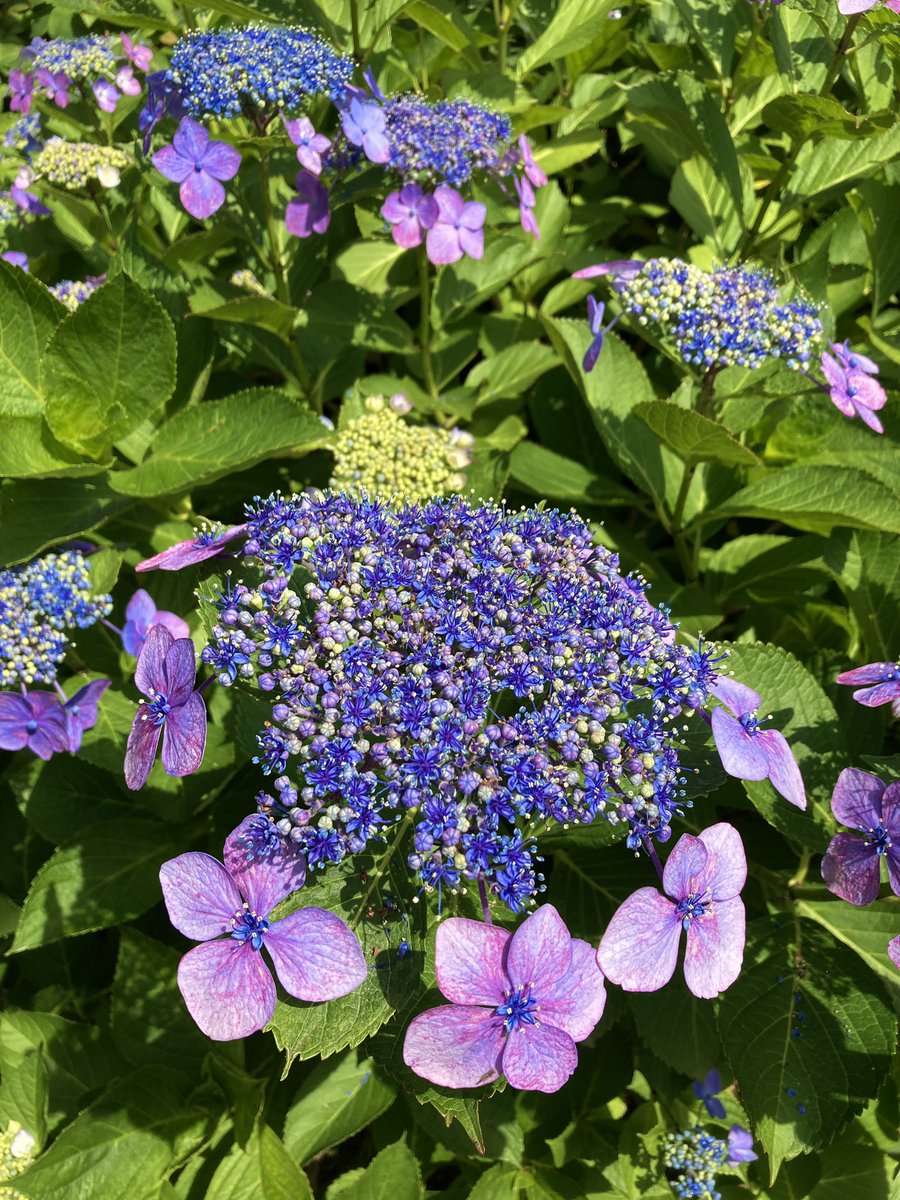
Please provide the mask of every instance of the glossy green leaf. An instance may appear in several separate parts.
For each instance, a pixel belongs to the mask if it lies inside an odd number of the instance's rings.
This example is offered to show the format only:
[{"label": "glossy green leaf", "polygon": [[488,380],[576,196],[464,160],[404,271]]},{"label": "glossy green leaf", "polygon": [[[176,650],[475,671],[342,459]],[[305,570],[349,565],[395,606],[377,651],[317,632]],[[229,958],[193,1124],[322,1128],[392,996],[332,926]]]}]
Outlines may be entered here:
[{"label": "glossy green leaf", "polygon": [[827,533],[836,527],[877,530],[893,533],[900,533],[900,498],[881,482],[860,470],[835,466],[803,466],[797,465],[770,472],[733,495],[715,514],[722,517],[741,516],[777,520],[811,532]]},{"label": "glossy green leaf", "polygon": [[245,1150],[236,1145],[218,1166],[206,1192],[207,1200],[312,1200],[313,1194],[308,1180],[283,1143],[268,1125],[260,1125]]},{"label": "glossy green leaf", "polygon": [[380,1151],[367,1168],[349,1173],[338,1178],[328,1191],[326,1200],[424,1200],[424,1188],[417,1160],[404,1141],[399,1141]]},{"label": "glossy green leaf", "polygon": [[757,456],[733,437],[725,427],[696,412],[665,401],[653,401],[637,404],[633,413],[642,421],[681,459],[690,464],[706,461],[716,461],[728,466],[753,466],[759,463]]},{"label": "glossy green leaf", "polygon": [[294,1099],[285,1119],[284,1142],[293,1158],[303,1164],[314,1158],[323,1151],[342,1142],[357,1133],[390,1107],[396,1095],[395,1088],[381,1078],[370,1060],[358,1055],[356,1051],[348,1051],[342,1055],[325,1061],[318,1065],[306,1079]]}]

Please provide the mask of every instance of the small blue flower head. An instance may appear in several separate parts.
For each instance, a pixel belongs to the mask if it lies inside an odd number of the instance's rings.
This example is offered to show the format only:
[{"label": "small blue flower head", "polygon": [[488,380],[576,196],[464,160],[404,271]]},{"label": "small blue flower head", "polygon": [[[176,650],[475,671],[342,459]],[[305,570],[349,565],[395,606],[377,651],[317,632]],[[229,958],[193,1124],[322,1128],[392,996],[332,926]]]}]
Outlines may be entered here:
[{"label": "small blue flower head", "polygon": [[293,114],[303,109],[310,96],[324,94],[333,100],[342,98],[355,68],[351,60],[340,56],[325,40],[300,26],[280,27],[252,25],[245,28],[217,29],[209,32],[190,30],[176,43],[167,76],[182,98],[188,114],[197,119],[235,117],[247,111]]},{"label": "small blue flower head", "polygon": [[477,174],[506,175],[512,169],[508,154],[512,123],[508,117],[467,100],[442,100],[432,103],[419,96],[409,94],[392,97],[384,104],[387,137],[390,147],[389,167],[401,175],[404,182],[461,185]]},{"label": "small blue flower head", "polygon": [[35,72],[42,69],[54,74],[63,74],[71,81],[91,80],[105,74],[115,74],[117,60],[122,56],[118,46],[119,39],[109,35],[90,35],[73,39],[54,39],[43,42],[34,55],[33,60]]},{"label": "small blue flower head", "polygon": [[713,1068],[707,1074],[704,1081],[694,1081],[693,1088],[695,1096],[702,1101],[710,1117],[717,1119],[724,1119],[726,1115],[724,1104],[717,1098],[722,1089],[721,1077],[717,1069]]},{"label": "small blue flower head", "polygon": [[715,1137],[698,1125],[693,1129],[667,1135],[664,1142],[663,1162],[669,1173],[669,1185],[679,1200],[719,1200],[720,1195],[715,1187],[717,1171],[724,1165],[730,1150],[726,1142]]},{"label": "small blue flower head", "polygon": [[675,645],[667,615],[651,606],[639,580],[619,574],[617,558],[601,547],[577,515],[472,504],[458,497],[397,504],[363,494],[315,493],[257,499],[247,509],[244,575],[212,606],[213,634],[202,655],[224,687],[252,680],[272,698],[271,719],[260,732],[255,760],[274,788],[260,806],[304,852],[312,868],[326,866],[387,837],[403,817],[411,829],[407,863],[428,889],[452,888],[481,879],[515,912],[531,906],[542,887],[533,837],[539,824],[591,823],[596,817],[663,841],[678,810],[681,779],[675,718],[703,690],[686,649]]},{"label": "small blue flower head", "polygon": [[17,684],[50,683],[56,679],[57,665],[64,659],[71,630],[88,628],[111,611],[112,601],[109,595],[93,595],[90,578],[90,563],[76,550],[58,554],[51,554],[23,566],[0,571],[0,685],[7,687]]}]

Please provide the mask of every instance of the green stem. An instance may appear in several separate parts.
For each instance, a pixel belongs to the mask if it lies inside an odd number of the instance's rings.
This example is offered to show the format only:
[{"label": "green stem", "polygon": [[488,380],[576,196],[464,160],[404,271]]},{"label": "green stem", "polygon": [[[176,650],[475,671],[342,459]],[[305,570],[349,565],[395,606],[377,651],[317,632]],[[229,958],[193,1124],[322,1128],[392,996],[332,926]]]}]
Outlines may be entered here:
[{"label": "green stem", "polygon": [[[289,307],[293,307],[291,300],[289,283],[284,267],[271,195],[271,183],[270,160],[268,151],[263,151],[260,155],[262,196],[267,235],[270,265],[275,278],[276,294],[280,302]],[[292,332],[287,339],[295,374],[303,394],[314,403],[321,412],[321,407],[316,401],[311,378],[300,353]]]},{"label": "green stem", "polygon": [[680,486],[673,510],[671,526],[671,534],[686,582],[691,583],[696,579],[693,556],[687,541],[684,526],[684,515],[686,503],[696,470],[697,463],[685,463]]},{"label": "green stem", "polygon": [[350,923],[350,928],[356,928],[371,896],[382,880],[388,867],[402,840],[412,824],[416,810],[409,810],[400,823],[395,838],[380,860],[362,897],[359,907]]},{"label": "green stem", "polygon": [[358,0],[350,0],[351,31],[353,52],[353,56],[358,62],[361,58],[361,47],[359,23]]},{"label": "green stem", "polygon": [[424,244],[419,247],[420,311],[420,347],[424,380],[428,393],[434,400],[438,400],[438,391],[434,374],[431,350],[431,285],[430,266]]}]

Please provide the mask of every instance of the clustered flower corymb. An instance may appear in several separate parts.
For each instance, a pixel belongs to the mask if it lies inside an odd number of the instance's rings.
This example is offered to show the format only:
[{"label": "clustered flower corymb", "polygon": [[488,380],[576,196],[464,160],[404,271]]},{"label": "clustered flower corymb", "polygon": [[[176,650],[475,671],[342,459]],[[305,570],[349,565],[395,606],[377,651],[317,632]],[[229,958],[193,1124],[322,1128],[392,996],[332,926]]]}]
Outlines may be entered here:
[{"label": "clustered flower corymb", "polygon": [[128,35],[92,34],[76,38],[36,39],[20,54],[21,66],[9,72],[10,109],[28,115],[37,99],[49,100],[56,108],[66,109],[71,102],[90,97],[97,108],[108,113],[114,112],[122,96],[140,95],[142,86],[134,71],[146,72],[153,54],[149,47],[133,42]]},{"label": "clustered flower corymb", "polygon": [[258,761],[275,786],[258,800],[317,867],[361,851],[405,817],[410,830],[409,866],[430,889],[482,879],[515,911],[530,903],[541,888],[531,840],[541,824],[603,820],[626,826],[631,847],[648,838],[666,839],[680,804],[679,736],[671,721],[687,705],[702,706],[709,678],[709,651],[693,652],[674,644],[667,612],[650,606],[639,578],[619,574],[617,557],[595,544],[590,529],[574,514],[470,504],[459,498],[405,505],[334,493],[257,499],[247,510],[244,578],[222,590],[212,641],[201,654],[224,686],[250,678],[273,697],[272,719],[260,733]]}]

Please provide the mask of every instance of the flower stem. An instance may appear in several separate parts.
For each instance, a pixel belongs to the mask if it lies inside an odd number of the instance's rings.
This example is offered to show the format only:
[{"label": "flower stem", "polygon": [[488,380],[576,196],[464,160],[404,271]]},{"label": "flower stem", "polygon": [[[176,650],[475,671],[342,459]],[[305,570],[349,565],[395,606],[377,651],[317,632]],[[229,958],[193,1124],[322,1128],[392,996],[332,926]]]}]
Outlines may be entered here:
[{"label": "flower stem", "polygon": [[478,881],[479,893],[481,901],[483,917],[485,921],[488,925],[492,925],[492,918],[490,913],[489,904],[483,877],[479,876]]},{"label": "flower stem", "polygon": [[431,286],[430,267],[424,243],[419,248],[420,308],[420,346],[424,381],[429,394],[433,399],[438,400],[438,393],[434,373],[431,352]]},{"label": "flower stem", "polygon": [[663,879],[663,867],[655,847],[650,839],[646,837],[642,839],[645,848],[656,870],[661,882]]},{"label": "flower stem", "polygon": [[353,56],[358,62],[361,57],[362,51],[360,39],[358,0],[350,0],[351,34],[352,38]]},{"label": "flower stem", "polygon": [[[285,271],[279,244],[278,232],[271,197],[271,179],[269,155],[268,151],[263,151],[260,156],[262,194],[268,244],[270,264],[275,278],[276,294],[279,301],[288,307],[292,307],[288,277]],[[308,399],[313,400],[313,388],[311,379],[301,356],[292,332],[286,339],[290,350],[295,375],[304,394]]]},{"label": "flower stem", "polygon": [[350,928],[356,928],[372,894],[379,885],[385,874],[387,868],[414,819],[413,810],[406,813],[399,826],[395,838],[379,862],[364,893],[359,906],[350,924]]}]

